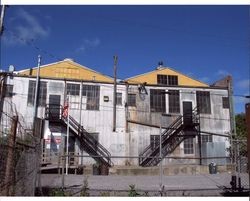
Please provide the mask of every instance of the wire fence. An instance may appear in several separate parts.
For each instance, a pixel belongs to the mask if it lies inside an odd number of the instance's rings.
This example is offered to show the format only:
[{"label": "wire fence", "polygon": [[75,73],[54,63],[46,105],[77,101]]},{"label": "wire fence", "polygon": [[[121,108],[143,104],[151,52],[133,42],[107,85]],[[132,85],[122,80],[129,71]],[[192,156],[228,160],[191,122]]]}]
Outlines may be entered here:
[{"label": "wire fence", "polygon": [[40,139],[37,135],[37,133],[33,133],[32,129],[25,127],[23,119],[16,111],[11,103],[6,102],[5,108],[4,106],[5,111],[1,111],[0,142],[0,196],[34,196],[37,178],[37,173],[39,169],[40,148]]},{"label": "wire fence", "polygon": [[[225,159],[228,163],[204,165],[199,165],[200,157],[165,157],[164,159],[175,161],[175,164],[161,165],[151,167],[129,166],[117,166],[109,167],[99,163],[88,164],[89,158],[96,158],[101,156],[91,155],[84,155],[72,153],[68,155],[60,155],[60,153],[55,153],[44,156],[44,161],[48,160],[48,164],[42,168],[41,184],[43,188],[44,194],[51,196],[59,195],[70,196],[130,196],[134,193],[138,196],[216,196],[221,196],[225,188],[231,188],[232,175],[237,174],[237,178],[241,178],[241,188],[246,190],[249,189],[248,174],[248,170],[243,170],[239,171],[237,164],[230,162],[227,157],[204,157],[203,160],[212,160]],[[139,159],[139,156],[111,156],[111,160],[120,159]],[[69,162],[68,169],[66,165],[67,156]],[[181,159],[183,163],[178,163]],[[191,159],[194,163],[189,163]],[[44,192],[44,188],[48,191]],[[238,189],[238,183],[236,187]]]}]

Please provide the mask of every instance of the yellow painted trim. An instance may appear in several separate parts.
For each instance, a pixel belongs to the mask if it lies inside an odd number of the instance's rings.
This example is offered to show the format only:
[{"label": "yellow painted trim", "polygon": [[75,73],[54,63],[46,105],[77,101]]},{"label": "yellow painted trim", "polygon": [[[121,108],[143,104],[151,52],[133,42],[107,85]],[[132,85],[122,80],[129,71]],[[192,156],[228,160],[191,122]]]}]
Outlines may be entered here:
[{"label": "yellow painted trim", "polygon": [[[68,79],[87,80],[94,81],[92,80],[103,82],[113,82],[112,78],[95,71],[70,60],[62,61],[46,65],[41,66],[40,69],[40,76],[43,77],[59,78]],[[20,71],[19,72],[20,75],[27,75],[36,76],[37,72],[37,67],[34,68],[28,69],[27,69]]]},{"label": "yellow painted trim", "polygon": [[126,79],[127,82],[133,84],[138,83],[142,83],[146,82],[148,84],[157,85],[157,76],[158,74],[167,75],[174,75],[178,76],[178,85],[181,86],[205,87],[209,87],[209,85],[200,81],[196,80],[174,70],[168,67],[167,68],[163,67],[162,68],[143,74],[139,75]]}]

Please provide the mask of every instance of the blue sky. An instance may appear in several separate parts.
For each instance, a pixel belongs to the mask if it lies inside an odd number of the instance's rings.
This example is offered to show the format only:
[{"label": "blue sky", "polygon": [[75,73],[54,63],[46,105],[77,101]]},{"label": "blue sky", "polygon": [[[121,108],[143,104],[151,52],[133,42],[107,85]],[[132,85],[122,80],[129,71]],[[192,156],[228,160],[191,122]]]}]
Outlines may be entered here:
[{"label": "blue sky", "polygon": [[[249,37],[250,31],[249,6],[174,6],[170,5],[158,6],[107,6],[89,6],[85,5],[73,6],[13,6],[7,7],[4,24],[5,31],[1,39],[1,58],[0,68],[6,70],[11,63],[17,70],[37,66],[37,55],[41,53],[43,65],[66,58],[72,58],[78,63],[108,75],[113,76],[113,55],[118,55],[118,77],[122,79],[154,70],[159,61],[163,61],[164,65],[175,69],[194,78],[210,84],[230,73],[234,79],[234,95],[249,95],[250,61],[250,41]],[[235,112],[244,112],[244,106],[247,100],[241,97],[235,96]]]}]

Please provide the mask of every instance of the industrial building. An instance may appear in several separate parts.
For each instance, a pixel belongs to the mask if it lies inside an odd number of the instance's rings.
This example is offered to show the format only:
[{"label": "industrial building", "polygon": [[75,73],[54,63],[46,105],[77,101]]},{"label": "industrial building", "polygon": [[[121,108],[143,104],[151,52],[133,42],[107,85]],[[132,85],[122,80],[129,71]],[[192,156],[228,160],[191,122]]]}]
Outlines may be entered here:
[{"label": "industrial building", "polygon": [[[107,76],[81,65],[70,59],[65,60],[40,66],[39,71],[39,81],[37,81],[38,67],[30,68],[13,72],[1,73],[1,87],[2,93],[1,104],[2,110],[7,111],[13,109],[8,106],[11,101],[17,111],[23,118],[27,128],[32,128],[34,116],[43,119],[43,150],[48,153],[57,155],[65,153],[67,144],[69,153],[73,155],[88,155],[92,157],[77,157],[71,163],[88,165],[98,162],[110,166],[135,166],[150,167],[157,166],[163,157],[163,165],[180,163],[199,164],[208,165],[211,161],[222,165],[227,163],[226,158],[229,154],[227,149],[230,145],[229,137],[232,131],[232,115],[230,99],[231,87],[231,76],[210,85],[199,81],[165,66],[160,62],[157,66],[152,67],[152,71],[119,81],[114,86],[114,78]],[[36,83],[38,87],[38,97],[35,101]],[[218,157],[218,159],[205,159],[208,157]],[[175,157],[180,158],[179,160],[172,159]],[[190,160],[183,160],[186,156]],[[69,135],[67,140],[67,128]],[[2,123],[5,118],[1,118]]]}]

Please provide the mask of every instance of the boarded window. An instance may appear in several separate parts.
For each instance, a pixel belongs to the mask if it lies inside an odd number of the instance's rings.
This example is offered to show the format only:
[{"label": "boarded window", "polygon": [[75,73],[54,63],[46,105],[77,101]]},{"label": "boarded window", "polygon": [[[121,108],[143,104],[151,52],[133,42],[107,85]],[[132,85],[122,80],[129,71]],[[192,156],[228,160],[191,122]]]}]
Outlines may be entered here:
[{"label": "boarded window", "polygon": [[203,143],[212,142],[212,136],[210,135],[201,135],[201,142]]},{"label": "boarded window", "polygon": [[193,154],[194,152],[193,138],[188,138],[184,140],[184,154]]},{"label": "boarded window", "polygon": [[169,94],[169,113],[180,113],[180,103],[179,94],[179,90],[168,90]]},{"label": "boarded window", "polygon": [[66,91],[67,95],[70,95],[79,96],[80,90],[80,84],[76,84],[68,83],[66,85]]},{"label": "boarded window", "polygon": [[158,74],[157,77],[157,83],[160,85],[168,85],[172,86],[174,85],[178,85],[178,76],[174,75],[162,75]]},{"label": "boarded window", "polygon": [[116,105],[122,105],[122,93],[116,93]]},{"label": "boarded window", "polygon": [[6,86],[5,90],[6,89],[5,93],[5,97],[12,97],[13,95],[13,85],[10,85],[8,84],[4,86]]},{"label": "boarded window", "polygon": [[223,108],[228,109],[229,107],[229,98],[227,97],[222,97],[222,102]]},{"label": "boarded window", "polygon": [[200,113],[207,114],[211,114],[211,107],[210,96],[210,92],[206,91],[196,91],[196,97],[198,112]]},{"label": "boarded window", "polygon": [[100,92],[100,88],[99,86],[91,85],[83,85],[82,88],[82,96],[86,96],[87,98],[87,104],[86,109],[89,110],[99,110],[99,106]]},{"label": "boarded window", "polygon": [[150,108],[151,112],[160,112],[165,113],[166,111],[166,105],[165,94],[165,90],[151,89],[150,90]]},{"label": "boarded window", "polygon": [[159,145],[160,140],[159,135],[150,135],[150,145],[152,150],[156,149],[158,147],[156,146],[160,146]]},{"label": "boarded window", "polygon": [[136,104],[136,94],[128,94],[128,106],[134,106],[135,108]]},{"label": "boarded window", "polygon": [[[47,84],[48,83],[40,81],[40,85],[38,93],[38,106],[44,106],[46,105],[47,89]],[[34,105],[35,97],[35,91],[36,85],[36,81],[30,80],[29,80],[28,97],[28,99],[27,104],[30,105]]]}]

